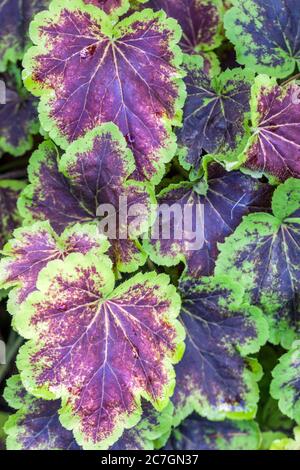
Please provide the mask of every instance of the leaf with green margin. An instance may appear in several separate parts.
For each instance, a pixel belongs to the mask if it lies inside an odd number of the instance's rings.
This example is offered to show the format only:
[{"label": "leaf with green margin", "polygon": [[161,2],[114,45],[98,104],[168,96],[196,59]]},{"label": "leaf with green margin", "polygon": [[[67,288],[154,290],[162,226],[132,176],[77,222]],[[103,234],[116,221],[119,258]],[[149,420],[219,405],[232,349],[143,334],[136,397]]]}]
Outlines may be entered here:
[{"label": "leaf with green margin", "polygon": [[[5,430],[7,434],[7,450],[81,450],[80,446],[77,444],[71,431],[66,430],[60,422],[59,417],[60,400],[45,400],[31,396],[26,391],[23,386],[19,376],[14,376],[7,381],[7,386],[4,392],[4,397],[11,407],[17,410],[15,414],[10,416],[5,426]],[[172,410],[171,402],[161,413],[156,412],[148,403],[143,408],[143,415],[141,421],[133,428],[125,431],[119,440],[109,450],[153,450],[153,440],[158,438],[167,428],[171,426]]]},{"label": "leaf with green margin", "polygon": [[1,72],[5,71],[9,62],[14,63],[23,58],[24,50],[27,48],[30,41],[28,35],[29,23],[36,13],[48,7],[50,0],[0,0],[0,70]]},{"label": "leaf with green margin", "polygon": [[[89,131],[85,137],[79,139],[71,144],[65,154],[60,158],[58,150],[52,142],[44,142],[31,157],[28,171],[30,184],[23,192],[19,201],[19,210],[24,219],[24,224],[30,224],[34,221],[41,220],[48,220],[54,229],[60,234],[65,228],[77,223],[100,222],[99,207],[109,204],[110,208],[111,224],[115,214],[116,232],[111,232],[111,247],[110,254],[118,270],[126,272],[133,272],[146,261],[146,255],[140,247],[138,240],[139,236],[148,230],[149,226],[152,222],[152,212],[155,208],[155,198],[152,186],[147,182],[140,182],[130,179],[135,167],[133,155],[127,147],[125,139],[114,124],[108,123]],[[123,219],[128,211],[128,226],[124,226]],[[136,218],[137,208],[140,216]],[[112,214],[112,209],[116,211]]]},{"label": "leaf with green margin", "polygon": [[182,166],[187,170],[191,169],[197,174],[202,164],[202,157],[203,151],[212,154],[240,153],[248,141],[247,123],[250,113],[250,104],[251,86],[255,75],[251,70],[235,69],[226,71],[217,76],[210,78],[203,69],[202,60],[195,56],[185,57],[184,64],[187,74],[185,81],[187,88],[187,99],[184,107],[183,126],[178,132],[179,156]]},{"label": "leaf with green margin", "polygon": [[129,0],[83,0],[85,4],[90,4],[100,8],[101,9],[107,14],[120,16],[126,13],[130,7]]},{"label": "leaf with green margin", "polygon": [[277,85],[276,79],[262,75],[255,78],[255,82],[252,88],[251,108],[252,128],[252,133],[244,153],[245,166],[250,169],[274,176],[280,180],[284,180],[290,177],[300,177],[300,87],[294,81],[282,86]]},{"label": "leaf with green margin", "polygon": [[165,450],[185,451],[196,450],[255,450],[259,449],[261,438],[258,425],[253,421],[233,421],[229,420],[221,421],[211,421],[192,413],[180,426],[174,430],[170,439],[165,448]]},{"label": "leaf with green margin", "polygon": [[202,51],[210,51],[219,47],[223,39],[223,20],[224,8],[222,0],[149,0],[144,7],[151,7],[156,11],[163,9],[169,17],[176,19],[183,30],[183,34],[180,45],[184,53],[189,54],[193,54]]},{"label": "leaf with green margin", "polygon": [[[215,263],[218,253],[217,243],[222,241],[235,230],[245,215],[252,212],[266,211],[270,209],[273,190],[271,186],[238,172],[227,172],[220,164],[212,163],[207,167],[207,182],[203,179],[194,183],[184,182],[177,184],[172,184],[160,192],[157,197],[159,211],[156,218],[155,224],[149,239],[144,241],[144,247],[153,262],[159,265],[172,266],[184,261],[186,267],[185,274],[194,277],[213,274]],[[172,227],[179,226],[178,220],[182,221],[183,234],[178,236]],[[171,236],[164,238],[163,233],[170,223]],[[202,229],[204,233],[204,242],[202,245],[201,233]],[[169,211],[171,215],[171,221],[167,216]],[[185,215],[185,221],[179,218]]]},{"label": "leaf with green margin", "polygon": [[220,253],[216,265],[215,274],[226,274],[243,285],[247,294],[249,301],[262,309],[268,321],[270,329],[270,341],[274,344],[279,344],[288,349],[295,339],[299,338],[300,328],[300,305],[299,301],[300,273],[299,269],[300,243],[300,180],[290,178],[276,189],[273,196],[272,207],[274,215],[264,213],[247,215],[234,234],[227,238],[223,245],[219,245]]},{"label": "leaf with green margin", "polygon": [[0,149],[15,156],[23,155],[27,151],[31,149],[33,145],[33,136],[39,132],[40,125],[39,125],[37,109],[37,99],[31,96],[23,86],[20,71],[17,67],[11,66],[6,74],[0,74],[0,79],[5,83],[6,99],[6,104],[0,104]]},{"label": "leaf with green margin", "polygon": [[184,330],[177,318],[180,308],[180,298],[167,276],[154,273],[138,274],[114,289],[115,282],[110,260],[104,255],[96,259],[91,255],[71,254],[63,261],[51,261],[40,274],[37,283],[38,290],[30,295],[15,316],[15,327],[22,335],[30,340],[20,351],[17,362],[25,388],[39,398],[54,399],[63,398],[60,419],[64,427],[73,430],[77,443],[86,449],[104,449],[114,444],[121,436],[124,430],[138,424],[142,414],[141,397],[151,402],[158,412],[166,407],[175,385],[175,375],[173,364],[181,359],[184,349]]},{"label": "leaf with green margin", "polygon": [[259,309],[244,302],[244,290],[238,283],[234,283],[229,277],[221,277],[212,278],[184,279],[179,285],[179,291],[182,297],[182,304],[180,319],[186,330],[186,350],[182,360],[176,367],[176,388],[172,400],[175,409],[174,418],[174,426],[178,425],[182,420],[194,411],[209,419],[216,420],[221,420],[225,418],[244,419],[252,419],[256,414],[259,392],[257,381],[261,379],[262,371],[257,361],[247,356],[258,351],[267,340],[268,336],[267,324]]},{"label": "leaf with green margin", "polygon": [[14,229],[21,225],[21,218],[17,210],[17,201],[21,191],[25,188],[26,184],[25,182],[17,180],[0,180],[0,211],[1,215],[0,226],[0,249],[2,249],[5,244],[9,239]]},{"label": "leaf with green margin", "polygon": [[286,77],[293,73],[297,65],[299,68],[300,60],[300,37],[299,32],[300,12],[298,0],[242,0],[230,0],[234,7],[227,12],[224,19],[227,36],[234,45],[236,49],[238,62],[249,67],[256,72],[263,73],[280,78]]},{"label": "leaf with green margin", "polygon": [[275,399],[279,400],[279,407],[282,412],[295,421],[300,425],[300,342],[296,341],[292,346],[291,350],[285,354],[280,358],[279,363],[272,372],[273,378],[270,389],[270,393]]},{"label": "leaf with green margin", "polygon": [[157,184],[163,176],[166,163],[170,161],[176,152],[176,139],[171,127],[181,125],[181,111],[186,95],[180,67],[182,59],[182,54],[177,44],[180,38],[180,28],[174,19],[167,19],[165,13],[161,11],[156,13],[149,9],[136,13],[117,24],[113,23],[101,10],[91,5],[84,5],[81,0],[71,0],[67,6],[60,0],[53,0],[48,11],[37,15],[31,26],[31,38],[37,46],[30,49],[24,59],[24,83],[30,91],[42,99],[39,108],[41,124],[55,142],[63,148],[67,148],[69,143],[84,135],[88,130],[106,122],[113,122],[119,127],[134,155],[136,163],[136,173],[140,179],[148,179]]},{"label": "leaf with green margin", "polygon": [[29,294],[36,290],[36,285],[38,276],[42,269],[46,267],[49,262],[56,259],[64,260],[70,253],[77,253],[86,254],[92,252],[96,256],[101,255],[107,251],[109,247],[109,243],[104,236],[100,234],[96,224],[78,224],[66,229],[59,237],[54,231],[48,221],[38,222],[29,227],[24,227],[14,230],[13,237],[4,247],[2,253],[4,256],[0,262],[0,289],[8,289],[15,287],[10,293],[10,299],[8,305],[8,309],[11,314],[20,308],[20,304],[27,298]]},{"label": "leaf with green margin", "polygon": [[277,439],[271,444],[270,449],[271,450],[285,450],[283,451],[291,450],[300,450],[300,427],[295,427],[294,430],[294,434],[295,438],[293,439],[289,438]]}]

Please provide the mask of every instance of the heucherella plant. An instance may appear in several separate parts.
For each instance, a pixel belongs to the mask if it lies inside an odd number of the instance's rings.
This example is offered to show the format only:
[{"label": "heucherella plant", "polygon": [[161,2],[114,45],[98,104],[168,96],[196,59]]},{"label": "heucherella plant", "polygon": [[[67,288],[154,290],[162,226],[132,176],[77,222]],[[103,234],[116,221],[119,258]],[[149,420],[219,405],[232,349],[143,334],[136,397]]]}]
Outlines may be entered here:
[{"label": "heucherella plant", "polygon": [[212,450],[299,450],[300,390],[300,0],[0,0],[0,395],[0,449],[80,451],[84,450],[109,451],[161,451],[164,455]]}]

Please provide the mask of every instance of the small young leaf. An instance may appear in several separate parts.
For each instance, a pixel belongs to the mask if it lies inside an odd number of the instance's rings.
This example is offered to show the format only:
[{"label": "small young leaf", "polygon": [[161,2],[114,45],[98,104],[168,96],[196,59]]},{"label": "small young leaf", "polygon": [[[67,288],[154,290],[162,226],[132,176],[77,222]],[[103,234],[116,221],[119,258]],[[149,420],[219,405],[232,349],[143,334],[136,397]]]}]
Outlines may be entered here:
[{"label": "small young leaf", "polygon": [[201,51],[210,51],[218,47],[222,41],[222,25],[224,7],[222,0],[149,0],[145,6],[152,8],[156,11],[162,9],[166,12],[168,16],[176,19],[182,28],[183,34],[180,44],[184,53],[191,54]]},{"label": "small young leaf", "polygon": [[274,193],[272,205],[274,215],[262,213],[248,215],[234,233],[219,248],[221,252],[216,263],[216,274],[226,274],[244,286],[250,302],[260,306],[268,319],[270,330],[270,341],[275,344],[281,343],[283,347],[289,348],[295,339],[299,338],[300,328],[300,305],[299,301],[300,275],[299,263],[300,247],[300,180],[291,178],[278,187]]},{"label": "small young leaf", "polygon": [[8,62],[15,62],[23,57],[24,50],[28,45],[29,41],[28,32],[30,22],[36,13],[48,7],[50,0],[0,0],[0,71],[6,70]]},{"label": "small young leaf", "polygon": [[297,65],[300,65],[300,39],[299,32],[300,12],[298,0],[245,0],[242,2],[239,0],[230,0],[234,7],[225,14],[225,24],[227,36],[235,46],[239,63],[248,66],[253,70],[260,73],[265,73],[271,76],[282,78],[286,77],[293,73]]},{"label": "small young leaf", "polygon": [[[19,376],[14,376],[7,381],[7,386],[4,393],[4,397],[11,408],[17,409],[17,413],[11,416],[4,427],[7,434],[7,450],[80,450],[80,446],[76,442],[72,432],[64,428],[60,422],[59,418],[60,400],[45,400],[33,397],[27,393],[23,386]],[[145,404],[141,421],[133,428],[125,431],[121,437],[109,450],[153,450],[153,441],[159,437],[170,428],[172,417],[172,407],[171,403],[159,414],[150,404],[146,403]]]},{"label": "small young leaf", "polygon": [[252,71],[239,69],[227,70],[212,79],[204,72],[202,62],[198,57],[185,57],[184,64],[187,74],[185,80],[188,95],[184,108],[184,119],[183,126],[178,133],[178,137],[180,148],[180,156],[181,164],[187,169],[192,168],[196,173],[201,165],[203,151],[214,154],[230,152],[237,152],[240,147],[244,148],[246,141],[246,125],[250,110],[250,103],[251,87],[254,77]]},{"label": "small young leaf", "polygon": [[300,342],[296,341],[293,345],[290,351],[282,356],[280,359],[280,363],[276,366],[272,373],[273,377],[270,390],[271,394],[274,398],[279,400],[279,407],[281,411],[289,417],[295,420],[300,425]]},{"label": "small young leaf", "polygon": [[138,274],[114,289],[114,277],[109,259],[103,255],[97,259],[91,255],[70,254],[64,261],[51,261],[41,273],[37,282],[38,291],[29,296],[15,316],[15,326],[22,335],[31,340],[21,350],[17,361],[24,385],[35,396],[47,399],[62,398],[61,421],[66,428],[73,430],[77,443],[87,449],[104,449],[114,444],[122,434],[125,428],[130,428],[137,424],[141,416],[141,397],[148,399],[158,411],[166,406],[175,386],[175,375],[172,364],[180,361],[184,348],[184,330],[176,318],[180,309],[180,298],[166,276],[153,273]]},{"label": "small young leaf", "polygon": [[1,216],[0,231],[0,249],[2,249],[5,244],[9,239],[14,229],[21,224],[21,218],[18,213],[17,208],[17,201],[20,194],[26,185],[26,183],[21,181],[15,180],[0,180],[0,212]]},{"label": "small young leaf", "polygon": [[14,237],[5,246],[3,250],[4,257],[0,262],[0,289],[8,289],[15,286],[17,287],[10,293],[10,302],[8,308],[12,315],[15,309],[19,309],[22,302],[26,299],[29,294],[35,290],[38,276],[42,269],[51,261],[57,259],[63,260],[71,253],[79,253],[86,254],[92,251],[96,256],[103,254],[108,248],[109,244],[104,237],[100,234],[96,225],[90,224],[77,224],[66,230],[59,237],[52,229],[48,221],[43,222],[38,222],[31,226],[15,230]]},{"label": "small young leaf", "polygon": [[300,177],[300,86],[292,83],[285,86],[279,86],[275,79],[270,79],[265,76],[258,76],[252,91],[252,123],[253,135],[250,139],[246,153],[246,159],[245,166],[256,171],[261,171],[274,176],[281,180],[285,180],[289,177]]},{"label": "small young leaf", "polygon": [[[159,223],[159,239],[153,238],[144,242],[145,250],[149,253],[151,258],[156,264],[169,266],[176,265],[181,261],[186,264],[186,274],[191,276],[212,275],[218,252],[217,243],[224,241],[226,237],[232,233],[241,221],[243,216],[251,212],[268,211],[271,205],[272,187],[239,172],[226,172],[219,164],[210,164],[208,168],[208,177],[207,186],[203,180],[194,184],[185,182],[171,185],[162,191],[157,197],[159,206],[169,207],[172,219],[170,223],[171,231],[171,236],[164,240],[162,233],[164,219],[160,216]],[[173,226],[182,224],[182,239],[177,238]],[[192,207],[189,218],[183,219],[185,209],[188,205]],[[202,229],[204,232],[204,243],[202,247],[201,238],[197,241]]]},{"label": "small young leaf", "polygon": [[210,421],[195,414],[191,414],[179,427],[175,429],[165,449],[179,451],[200,450],[258,450],[260,443],[260,433],[258,425],[253,421],[232,421],[228,420],[222,421]]},{"label": "small young leaf", "polygon": [[180,29],[175,20],[166,18],[165,13],[161,11],[156,13],[148,9],[136,13],[115,25],[101,10],[88,5],[84,5],[81,0],[71,0],[66,7],[60,0],[54,0],[50,5],[50,10],[37,16],[31,27],[31,38],[37,46],[30,49],[24,60],[24,79],[28,89],[41,98],[40,111],[40,119],[43,127],[57,144],[64,148],[95,126],[108,122],[113,122],[119,127],[134,155],[139,178],[152,180],[156,183],[160,181],[164,173],[164,164],[172,159],[176,150],[175,136],[172,131],[172,125],[181,125],[181,109],[184,103],[185,95],[184,85],[180,69],[182,54],[177,44],[180,38]]},{"label": "small young leaf", "polygon": [[0,104],[0,149],[15,156],[20,156],[32,148],[33,142],[32,136],[38,133],[40,126],[38,121],[37,104],[37,100],[28,93],[22,85],[21,75],[19,70],[15,67],[10,67],[9,73],[0,74],[0,80],[4,82],[5,86],[5,104]]},{"label": "small young leaf", "polygon": [[255,417],[259,395],[257,382],[261,377],[261,369],[256,360],[247,358],[249,354],[257,352],[266,341],[268,337],[268,331],[267,324],[260,310],[243,302],[244,290],[240,285],[225,277],[217,278],[185,279],[180,284],[179,290],[182,296],[182,305],[180,318],[186,330],[186,350],[182,360],[176,367],[176,389],[172,399],[175,409],[175,426],[193,411],[197,411],[202,416],[215,420],[221,420],[227,417],[242,419],[249,419]]},{"label": "small young leaf", "polygon": [[288,451],[295,450],[299,451],[300,449],[300,428],[299,426],[295,428],[294,429],[294,434],[295,438],[294,439],[286,437],[287,438],[278,439],[274,440],[272,444],[271,445],[269,450],[275,450]]},{"label": "small young leaf", "polygon": [[[28,224],[38,220],[49,220],[53,228],[60,233],[67,227],[78,222],[82,223],[100,221],[99,207],[109,204],[110,208],[115,210],[115,233],[111,233],[111,255],[118,269],[122,271],[132,272],[145,262],[147,256],[140,249],[135,239],[147,230],[151,220],[152,206],[155,202],[153,191],[149,184],[134,181],[129,178],[135,168],[133,155],[126,145],[126,141],[114,124],[105,124],[87,133],[85,137],[79,139],[69,146],[67,151],[60,160],[57,148],[50,142],[44,142],[32,156],[28,171],[31,184],[26,188],[21,197],[19,204],[20,213]],[[128,215],[128,225],[135,228],[135,233],[123,233],[125,228],[121,218],[125,212],[139,205],[139,224],[134,226],[134,215]],[[123,198],[124,210],[120,205],[120,198]]]}]

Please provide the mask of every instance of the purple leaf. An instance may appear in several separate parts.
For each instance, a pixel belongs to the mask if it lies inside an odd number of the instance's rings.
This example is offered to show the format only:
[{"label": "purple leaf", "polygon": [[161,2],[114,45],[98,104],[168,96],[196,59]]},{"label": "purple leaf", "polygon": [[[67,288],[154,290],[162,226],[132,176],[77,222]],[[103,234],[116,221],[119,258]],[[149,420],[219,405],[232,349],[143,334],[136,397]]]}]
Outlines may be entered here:
[{"label": "purple leaf", "polygon": [[91,4],[98,7],[102,9],[105,13],[110,14],[112,13],[120,15],[126,12],[129,8],[129,1],[127,0],[83,0],[85,4]]},{"label": "purple leaf", "polygon": [[267,174],[272,175],[283,181],[290,177],[300,177],[300,86],[293,83],[283,86],[277,85],[276,80],[263,76],[259,76],[256,80],[253,90],[252,105],[252,126],[255,131],[249,142],[246,154],[246,159],[245,166],[256,171],[261,171]]},{"label": "purple leaf", "polygon": [[114,277],[109,259],[104,255],[96,259],[91,255],[70,254],[64,261],[53,261],[41,272],[37,283],[38,291],[31,294],[15,317],[16,328],[25,337],[31,340],[21,350],[17,361],[24,385],[29,391],[39,397],[49,399],[63,398],[60,414],[62,425],[73,430],[77,443],[87,449],[104,449],[114,444],[122,434],[124,429],[133,427],[141,417],[141,397],[147,398],[159,412],[167,405],[175,384],[175,376],[172,364],[180,360],[184,349],[184,331],[176,318],[180,309],[180,298],[166,276],[153,273],[138,274],[114,289]]},{"label": "purple leaf", "polygon": [[186,330],[186,349],[182,360],[176,367],[176,388],[172,401],[175,407],[175,425],[195,410],[201,415],[213,420],[224,419],[225,417],[250,419],[255,416],[259,394],[258,387],[256,383],[261,377],[261,370],[256,360],[247,358],[247,355],[258,351],[268,338],[268,330],[266,322],[260,310],[244,303],[244,292],[242,287],[238,284],[225,277],[207,278],[199,279],[185,279],[180,285],[180,290],[182,297],[182,305],[180,318]]},{"label": "purple leaf", "polygon": [[181,37],[179,27],[173,19],[167,19],[163,12],[154,13],[148,9],[135,14],[115,25],[101,11],[74,1],[63,7],[59,0],[55,0],[51,3],[49,11],[38,16],[32,27],[31,38],[37,46],[30,49],[24,60],[25,69],[24,74],[25,83],[30,91],[41,97],[40,114],[41,123],[52,139],[63,148],[67,148],[69,143],[84,135],[90,129],[107,122],[114,122],[122,132],[134,154],[139,179],[148,179],[158,182],[163,177],[165,163],[171,160],[176,150],[175,137],[171,130],[171,125],[180,125],[181,111],[185,97],[184,86],[180,69],[182,55],[177,43]]},{"label": "purple leaf", "polygon": [[[155,201],[152,189],[148,183],[137,182],[129,178],[135,167],[133,155],[126,145],[125,140],[114,124],[106,124],[91,131],[84,137],[70,145],[65,155],[60,160],[57,148],[49,141],[41,145],[38,151],[33,154],[29,168],[29,177],[31,184],[23,193],[20,203],[20,211],[27,224],[39,220],[49,220],[53,228],[60,234],[66,227],[78,222],[82,223],[100,221],[98,207],[109,203],[116,212],[116,233],[111,234],[111,254],[118,269],[127,272],[132,272],[145,262],[146,256],[140,248],[136,238],[147,230],[151,217],[152,205]],[[120,217],[127,211],[133,210],[139,206],[139,223],[134,231],[129,229],[127,235],[124,230],[125,226]],[[133,227],[135,217],[128,215],[129,228]],[[120,209],[120,198],[123,198],[125,207]]]},{"label": "purple leaf", "polygon": [[[255,212],[270,209],[272,192],[272,187],[239,172],[226,172],[219,164],[209,164],[207,186],[204,180],[197,183],[181,183],[169,186],[158,195],[158,206],[165,205],[171,209],[176,204],[181,209],[178,216],[177,211],[171,212],[171,236],[163,240],[162,233],[163,218],[159,218],[159,239],[146,241],[144,245],[151,258],[156,264],[169,266],[178,264],[182,260],[186,265],[186,274],[191,276],[212,275],[218,252],[217,243],[222,241],[234,231],[244,216],[251,212]],[[185,207],[189,204],[193,207],[191,211],[192,216],[182,224],[183,234],[182,239],[177,239],[173,228],[181,216],[183,217]],[[204,244],[197,245],[196,241],[202,229],[204,230]],[[192,229],[187,229],[190,225]]]}]

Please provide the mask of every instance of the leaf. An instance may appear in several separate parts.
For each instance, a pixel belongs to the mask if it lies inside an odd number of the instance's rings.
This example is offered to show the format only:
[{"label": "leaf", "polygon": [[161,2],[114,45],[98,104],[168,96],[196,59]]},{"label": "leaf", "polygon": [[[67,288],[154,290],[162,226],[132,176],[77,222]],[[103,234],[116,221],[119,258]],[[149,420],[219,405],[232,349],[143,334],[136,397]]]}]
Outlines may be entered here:
[{"label": "leaf", "polygon": [[222,24],[224,8],[222,0],[151,0],[146,3],[146,7],[153,8],[155,11],[163,9],[169,17],[176,19],[180,25],[183,31],[183,35],[180,44],[183,51],[188,54],[192,54],[196,52],[205,51],[210,51],[218,47],[221,43],[223,38],[222,31]]},{"label": "leaf", "polygon": [[195,414],[191,414],[179,427],[175,429],[166,447],[166,450],[184,451],[195,450],[258,450],[260,442],[260,433],[258,425],[253,421],[232,421],[228,420],[222,421],[210,421]]},{"label": "leaf", "polygon": [[1,215],[0,232],[0,248],[1,250],[10,237],[14,229],[21,223],[21,219],[18,213],[17,208],[17,200],[19,196],[21,191],[26,185],[24,182],[15,180],[0,180],[0,211]]},{"label": "leaf", "polygon": [[299,31],[300,13],[298,0],[245,0],[241,2],[237,0],[230,1],[235,6],[225,14],[225,26],[227,36],[234,45],[236,49],[238,62],[249,67],[253,70],[259,73],[265,73],[279,78],[283,78],[288,76],[294,72],[295,68],[300,62],[300,42]]},{"label": "leaf", "polygon": [[202,61],[197,57],[186,57],[184,63],[187,74],[185,81],[187,89],[187,99],[185,103],[183,127],[178,132],[178,137],[180,149],[180,161],[184,168],[188,169],[192,168],[196,174],[201,166],[203,152],[217,154],[229,152],[233,153],[244,147],[247,139],[246,124],[250,110],[249,104],[251,88],[254,77],[252,71],[239,69],[228,70],[211,79],[203,70]]},{"label": "leaf", "polygon": [[[7,450],[77,450],[81,449],[76,442],[71,431],[66,430],[60,422],[59,417],[60,400],[45,400],[33,397],[27,393],[23,386],[19,376],[13,376],[7,382],[7,386],[4,393],[4,397],[12,408],[18,410],[15,414],[11,415],[5,427],[7,435]],[[144,410],[142,419],[135,428],[125,431],[120,439],[109,450],[149,450],[153,449],[153,439],[160,435],[169,425],[172,408],[170,403],[160,414],[147,404]]]},{"label": "leaf", "polygon": [[7,289],[15,287],[10,294],[10,300],[8,309],[12,315],[15,309],[19,309],[21,304],[36,287],[38,276],[42,269],[46,267],[49,262],[56,259],[64,260],[70,253],[78,253],[85,254],[93,252],[95,256],[103,254],[108,248],[109,244],[104,237],[100,234],[97,226],[92,224],[77,224],[72,227],[67,229],[59,237],[52,229],[48,221],[43,222],[38,222],[31,226],[15,230],[14,236],[5,246],[3,250],[3,257],[0,262],[0,289]]},{"label": "leaf", "polygon": [[258,76],[253,87],[252,106],[252,119],[253,135],[250,139],[246,153],[246,159],[245,166],[255,171],[261,171],[274,176],[281,180],[284,180],[290,177],[300,177],[300,87],[294,83],[290,83],[284,86],[279,86],[275,79],[270,79],[265,76]]},{"label": "leaf", "polygon": [[259,309],[244,303],[244,292],[242,287],[227,277],[203,278],[196,279],[184,279],[180,284],[179,288],[182,298],[182,305],[180,317],[186,331],[186,350],[182,360],[176,367],[176,389],[172,399],[175,409],[174,426],[178,425],[182,420],[194,411],[209,419],[216,420],[221,420],[225,418],[246,419],[252,419],[256,414],[259,391],[256,381],[260,380],[262,371],[257,361],[246,356],[258,351],[260,347],[267,341],[268,331],[266,322]]},{"label": "leaf", "polygon": [[148,179],[158,184],[164,173],[164,163],[169,162],[175,154],[176,148],[175,137],[170,126],[181,124],[181,109],[184,103],[185,95],[184,86],[180,69],[182,55],[177,43],[180,38],[180,30],[178,24],[172,19],[167,19],[165,13],[161,12],[154,13],[148,9],[133,15],[114,25],[109,18],[100,10],[89,5],[85,6],[80,0],[72,0],[64,7],[59,0],[55,0],[51,3],[49,11],[36,17],[31,29],[32,41],[39,46],[31,48],[24,60],[24,78],[27,88],[41,98],[40,108],[40,119],[43,127],[57,144],[64,148],[95,126],[112,121],[117,125],[125,137],[134,154],[139,179]]},{"label": "leaf", "polygon": [[[26,225],[38,220],[49,220],[54,230],[60,233],[66,228],[77,223],[100,222],[99,207],[107,204],[116,211],[116,233],[111,233],[111,240],[112,248],[110,253],[119,271],[132,272],[145,262],[146,256],[139,248],[137,238],[147,230],[151,221],[152,205],[155,201],[152,187],[148,184],[134,181],[129,178],[135,167],[133,155],[126,145],[125,140],[115,125],[110,123],[102,125],[87,133],[85,137],[79,139],[69,146],[65,154],[60,159],[57,148],[49,141],[42,144],[36,152],[32,155],[28,171],[31,184],[24,190],[19,203],[19,209]],[[132,233],[125,233],[121,217],[128,210],[128,223]],[[130,214],[130,210],[136,214],[136,208],[139,208],[138,226],[134,226],[135,216]],[[120,204],[120,198],[123,198],[124,210]]]},{"label": "leaf", "polygon": [[[157,235],[152,233],[152,238],[144,243],[145,250],[149,253],[151,258],[156,264],[169,266],[178,264],[182,260],[186,265],[186,274],[191,276],[212,275],[218,252],[217,243],[222,241],[235,230],[241,221],[243,216],[254,211],[268,210],[271,203],[272,187],[239,172],[226,172],[219,164],[210,164],[208,168],[208,177],[207,186],[204,180],[198,182],[173,184],[161,191],[157,198],[159,208],[166,207],[170,209],[171,217],[171,237],[163,238],[163,229],[167,228],[162,217],[156,219],[155,226],[159,226],[158,240],[154,239]],[[183,229],[181,238],[177,236],[173,228],[176,224]],[[204,230],[204,245],[201,235]],[[187,205],[191,207],[188,212]]]},{"label": "leaf", "polygon": [[112,14],[112,13],[117,15],[120,16],[125,13],[126,13],[129,8],[129,0],[83,0],[85,4],[91,4],[100,8],[106,13],[108,14]]},{"label": "leaf", "polygon": [[284,348],[289,348],[295,339],[299,337],[300,318],[299,313],[299,289],[300,275],[299,271],[300,241],[300,210],[300,180],[291,178],[278,187],[274,193],[272,205],[274,215],[264,213],[248,215],[234,233],[219,248],[221,252],[217,261],[215,273],[220,274],[226,274],[244,286],[250,302],[260,306],[268,319],[270,330],[270,341],[274,344],[281,343]]},{"label": "leaf", "polygon": [[27,35],[29,27],[29,24],[34,15],[48,6],[51,0],[0,0],[0,72],[6,70],[8,62],[16,62],[23,57],[24,50],[28,45],[29,39]]},{"label": "leaf", "polygon": [[272,372],[273,378],[271,385],[270,392],[273,397],[279,401],[279,407],[281,411],[289,417],[295,420],[300,425],[300,342],[296,341],[293,345],[290,351],[283,355],[280,359],[279,363]]},{"label": "leaf", "polygon": [[39,132],[40,124],[39,126],[37,111],[37,100],[28,93],[22,85],[21,75],[19,70],[15,67],[10,67],[9,73],[0,74],[0,80],[4,82],[6,91],[6,104],[0,104],[0,149],[15,156],[20,156],[33,147],[33,136]]},{"label": "leaf", "polygon": [[73,431],[78,444],[87,449],[104,449],[114,444],[126,429],[135,426],[141,418],[141,397],[148,399],[159,412],[166,406],[175,386],[175,375],[172,364],[180,360],[184,347],[184,330],[176,319],[180,308],[180,298],[166,276],[153,273],[138,274],[114,289],[114,278],[110,262],[106,256],[96,258],[91,255],[71,254],[63,261],[53,261],[41,272],[37,282],[38,291],[31,294],[15,317],[15,326],[22,335],[31,340],[22,349],[18,358],[18,365],[26,389],[38,397],[48,399],[62,398],[60,417],[63,426]]},{"label": "leaf", "polygon": [[270,448],[270,450],[285,450],[283,451],[290,450],[300,450],[300,427],[295,427],[294,431],[295,439],[288,438],[276,439],[272,444]]}]

